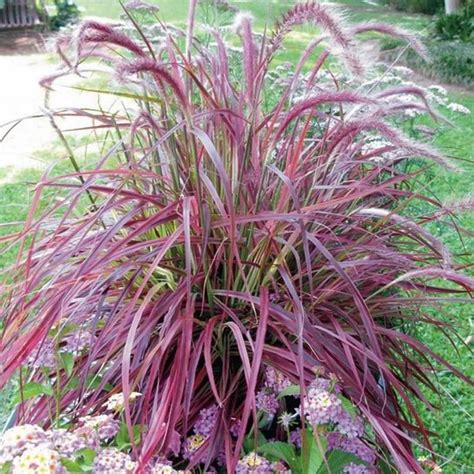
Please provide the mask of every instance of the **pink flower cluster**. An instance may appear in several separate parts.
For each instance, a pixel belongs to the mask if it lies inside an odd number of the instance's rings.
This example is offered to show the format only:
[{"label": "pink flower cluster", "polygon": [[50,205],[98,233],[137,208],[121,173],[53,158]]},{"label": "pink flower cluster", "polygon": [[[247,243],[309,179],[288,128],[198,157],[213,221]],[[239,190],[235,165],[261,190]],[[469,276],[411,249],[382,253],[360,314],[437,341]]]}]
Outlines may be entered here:
[{"label": "pink flower cluster", "polygon": [[80,425],[75,431],[83,436],[89,436],[94,437],[96,434],[100,441],[113,438],[119,432],[120,424],[112,415],[108,415],[86,416],[79,419]]},{"label": "pink flower cluster", "polygon": [[344,409],[340,400],[333,391],[338,385],[334,385],[328,380],[320,378],[316,378],[311,384],[307,392],[304,403],[304,415],[311,426],[332,423],[336,425],[339,432],[350,438],[354,438],[362,436],[364,431],[364,426],[362,421],[359,417],[353,416]]},{"label": "pink flower cluster", "polygon": [[[183,448],[183,454],[186,459],[191,459],[195,454],[205,443],[208,437],[211,435],[215,428],[218,420],[219,411],[217,405],[212,406],[201,410],[193,427],[194,434],[190,436],[185,440]],[[198,462],[206,462],[208,454],[205,450],[201,456],[200,454]]]},{"label": "pink flower cluster", "polygon": [[218,419],[219,411],[217,406],[213,405],[200,411],[198,418],[193,428],[194,429],[194,433],[206,437],[210,435],[214,429]]},{"label": "pink flower cluster", "polygon": [[236,467],[236,474],[250,474],[254,473],[261,474],[272,474],[274,470],[271,463],[268,460],[254,452],[251,452],[239,461]]},{"label": "pink flower cluster", "polygon": [[48,337],[39,345],[37,349],[33,351],[27,360],[27,365],[35,369],[44,368],[52,370],[57,368],[58,360],[58,353],[68,353],[77,356],[89,348],[93,344],[95,337],[89,330],[81,328],[67,335],[60,341],[56,341],[52,338]]},{"label": "pink flower cluster", "polygon": [[328,433],[328,447],[330,450],[337,449],[353,454],[362,460],[370,464],[374,464],[377,460],[375,451],[366,444],[360,438],[349,438],[336,432]]},{"label": "pink flower cluster", "polygon": [[[47,472],[51,474],[66,472],[60,463],[60,459],[73,459],[77,452],[85,448],[89,448],[98,451],[98,460],[102,454],[100,445],[101,441],[110,440],[118,433],[120,423],[110,415],[86,416],[79,420],[79,425],[70,431],[63,429],[55,429],[45,430],[39,426],[28,424],[16,426],[7,430],[0,438],[0,467],[10,462],[14,473],[26,473]],[[93,471],[100,473],[112,472],[116,473],[123,471],[109,470],[102,470],[98,469]],[[104,454],[104,466],[108,457]]]},{"label": "pink flower cluster", "polygon": [[344,467],[343,472],[345,474],[376,474],[377,472],[374,468],[370,467],[366,467],[366,466],[353,463],[350,463]]},{"label": "pink flower cluster", "polygon": [[97,474],[130,474],[135,471],[136,464],[128,454],[122,452],[115,448],[107,448],[100,451],[94,459],[93,472]]}]

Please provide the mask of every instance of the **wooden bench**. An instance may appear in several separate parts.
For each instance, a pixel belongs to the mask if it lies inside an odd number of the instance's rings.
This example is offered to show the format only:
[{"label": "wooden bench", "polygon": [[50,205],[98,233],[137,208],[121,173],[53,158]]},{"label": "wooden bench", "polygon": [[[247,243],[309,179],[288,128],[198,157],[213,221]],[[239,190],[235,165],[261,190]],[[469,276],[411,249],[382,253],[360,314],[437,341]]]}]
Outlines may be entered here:
[{"label": "wooden bench", "polygon": [[41,24],[40,17],[36,5],[35,0],[0,0],[0,29],[21,28],[27,28],[36,26]]}]

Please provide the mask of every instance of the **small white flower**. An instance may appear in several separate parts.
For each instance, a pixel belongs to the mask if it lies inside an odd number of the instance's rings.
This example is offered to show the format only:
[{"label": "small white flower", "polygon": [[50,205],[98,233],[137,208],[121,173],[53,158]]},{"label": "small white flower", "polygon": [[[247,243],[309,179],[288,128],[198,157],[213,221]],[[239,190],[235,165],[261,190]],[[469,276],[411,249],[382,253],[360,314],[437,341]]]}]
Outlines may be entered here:
[{"label": "small white flower", "polygon": [[460,104],[456,103],[451,103],[446,107],[451,111],[467,115],[471,115],[471,111],[466,107]]},{"label": "small white flower", "polygon": [[436,94],[438,94],[442,96],[447,96],[447,91],[444,87],[437,85],[433,85],[428,87],[428,90]]},{"label": "small white flower", "polygon": [[416,109],[408,109],[404,111],[404,114],[406,117],[413,118],[423,113],[420,110]]},{"label": "small white flower", "polygon": [[407,67],[403,66],[397,66],[393,67],[393,69],[394,71],[401,75],[408,75],[413,74],[413,70]]},{"label": "small white flower", "polygon": [[[118,393],[120,394],[115,394],[110,397],[106,403],[106,407],[108,410],[115,411],[119,411],[123,409],[124,405],[124,397],[123,393]],[[129,402],[135,401],[139,396],[140,398],[141,394],[137,392],[132,392],[129,396]]]}]

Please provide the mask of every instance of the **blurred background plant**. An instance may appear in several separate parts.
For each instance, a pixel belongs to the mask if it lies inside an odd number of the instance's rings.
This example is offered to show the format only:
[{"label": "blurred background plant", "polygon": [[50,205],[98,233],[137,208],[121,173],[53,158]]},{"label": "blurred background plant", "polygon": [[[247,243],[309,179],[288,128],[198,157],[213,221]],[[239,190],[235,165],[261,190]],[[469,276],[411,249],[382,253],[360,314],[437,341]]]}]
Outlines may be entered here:
[{"label": "blurred background plant", "polygon": [[54,0],[53,8],[48,8],[48,26],[53,31],[58,31],[63,28],[78,22],[81,14],[80,10],[77,4],[74,0]]},{"label": "blurred background plant", "polygon": [[465,42],[472,42],[474,38],[473,36],[474,30],[474,5],[466,5],[454,13],[448,14],[441,14],[437,19],[435,25],[435,33],[441,40],[459,40]]}]

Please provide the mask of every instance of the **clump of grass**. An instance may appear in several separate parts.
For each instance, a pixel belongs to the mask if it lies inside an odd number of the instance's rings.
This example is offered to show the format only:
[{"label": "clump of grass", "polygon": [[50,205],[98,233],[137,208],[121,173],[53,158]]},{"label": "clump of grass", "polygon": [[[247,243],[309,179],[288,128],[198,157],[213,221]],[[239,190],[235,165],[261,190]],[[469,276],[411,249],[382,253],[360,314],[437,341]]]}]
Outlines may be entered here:
[{"label": "clump of grass", "polygon": [[[110,393],[143,394],[133,405],[125,402],[124,416],[134,454],[141,465],[174,451],[177,438],[185,440],[203,407],[218,406],[215,426],[199,452],[209,467],[223,451],[227,472],[234,472],[246,434],[257,425],[255,395],[263,383],[264,366],[270,367],[299,386],[301,409],[315,366],[333,375],[343,393],[369,422],[381,459],[388,452],[397,470],[423,472],[411,448],[414,440],[430,449],[429,434],[413,403],[414,397],[426,403],[423,389],[436,389],[428,374],[435,362],[444,365],[461,378],[468,379],[404,329],[413,323],[443,327],[442,323],[420,307],[432,303],[442,304],[473,290],[473,280],[463,274],[445,246],[422,226],[429,220],[451,214],[440,202],[411,191],[410,178],[395,164],[421,156],[448,168],[457,167],[434,149],[409,139],[388,123],[389,118],[415,103],[391,106],[384,98],[407,92],[401,88],[369,95],[350,88],[320,89],[317,79],[326,60],[335,53],[356,76],[363,71],[358,34],[372,30],[399,36],[421,51],[416,37],[378,23],[349,27],[328,7],[311,2],[293,8],[278,22],[272,35],[254,36],[251,16],[239,15],[234,26],[242,45],[240,77],[231,74],[225,42],[219,30],[213,32],[214,44],[206,47],[193,35],[195,5],[192,1],[186,39],[175,36],[163,23],[164,42],[154,48],[136,24],[141,41],[133,40],[111,26],[88,20],[70,37],[61,37],[58,44],[65,69],[44,81],[49,88],[60,75],[80,71],[89,59],[98,60],[122,86],[113,94],[135,104],[120,113],[72,110],[75,114],[94,118],[95,129],[117,135],[117,143],[89,170],[80,170],[58,177],[42,176],[23,230],[0,240],[20,246],[13,285],[4,292],[0,387],[21,369],[22,382],[53,383],[60,398],[45,392],[38,400],[20,402],[17,421],[48,424],[62,416],[73,421],[83,415],[102,413]],[[270,110],[261,107],[270,64],[283,39],[295,24],[320,24],[328,36],[315,38],[303,53],[292,80]],[[36,362],[43,347],[61,347],[63,335],[82,330],[92,340],[89,350],[49,371]],[[327,46],[312,66],[307,96],[295,102],[292,91],[313,49],[324,41]],[[39,214],[37,210],[45,189],[61,189],[62,197]],[[420,219],[405,212],[415,200],[428,204],[431,210]],[[384,136],[384,146],[367,151],[364,145],[367,133]],[[232,421],[239,421],[238,436],[232,437]],[[421,98],[416,107],[426,109],[422,91],[415,91]],[[143,428],[140,438],[133,434],[136,424]],[[189,468],[200,462],[191,457]]]}]

